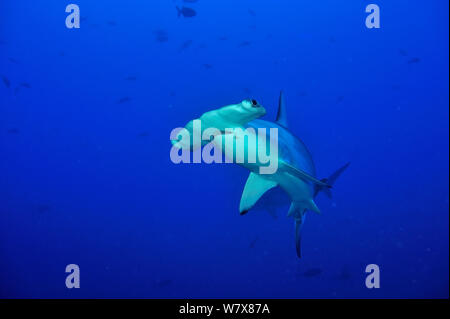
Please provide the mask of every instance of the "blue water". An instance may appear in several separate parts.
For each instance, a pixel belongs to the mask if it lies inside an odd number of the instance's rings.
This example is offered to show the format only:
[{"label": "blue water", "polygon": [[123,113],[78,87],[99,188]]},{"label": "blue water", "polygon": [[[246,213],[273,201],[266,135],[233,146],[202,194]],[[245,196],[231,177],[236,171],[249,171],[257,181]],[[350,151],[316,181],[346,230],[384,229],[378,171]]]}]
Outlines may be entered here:
[{"label": "blue water", "polygon": [[[196,17],[177,17],[176,5],[183,6],[182,0],[138,1],[77,0],[82,15],[81,29],[67,29],[65,8],[69,1],[0,1],[0,267],[0,298],[131,298],[449,298],[449,84],[448,1],[376,0],[381,10],[381,29],[365,28],[365,8],[369,1],[203,0],[185,6],[196,9]],[[323,214],[308,213],[303,232],[303,259],[296,258],[293,219],[286,217],[289,201],[276,189],[272,197],[285,199],[275,205],[267,195],[256,209],[243,216],[238,215],[239,200],[249,171],[234,164],[173,164],[169,158],[171,130],[209,110],[250,97],[258,100],[267,110],[266,120],[275,119],[279,90],[285,90],[291,131],[305,142],[313,156],[319,179],[327,176],[350,160],[351,165],[336,182],[331,200],[320,194],[316,201]],[[65,266],[76,263],[80,269],[80,289],[66,289]],[[367,289],[365,266],[376,263],[380,269],[380,289]]]}]

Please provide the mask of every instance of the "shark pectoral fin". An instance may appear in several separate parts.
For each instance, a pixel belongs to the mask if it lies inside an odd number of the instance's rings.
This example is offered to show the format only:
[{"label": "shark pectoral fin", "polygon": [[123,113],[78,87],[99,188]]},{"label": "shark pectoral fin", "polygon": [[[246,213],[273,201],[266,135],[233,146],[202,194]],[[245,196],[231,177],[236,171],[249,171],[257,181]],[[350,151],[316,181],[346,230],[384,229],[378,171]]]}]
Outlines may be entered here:
[{"label": "shark pectoral fin", "polygon": [[291,165],[283,161],[280,161],[281,166],[279,166],[279,169],[283,170],[292,175],[296,177],[301,179],[306,180],[320,186],[328,188],[331,188],[331,185],[327,184],[326,182],[322,181],[307,173],[294,167]]},{"label": "shark pectoral fin", "polygon": [[277,183],[273,181],[266,179],[255,173],[251,172],[247,181],[244,188],[240,203],[240,214],[244,214],[249,211],[264,193],[277,185]]}]

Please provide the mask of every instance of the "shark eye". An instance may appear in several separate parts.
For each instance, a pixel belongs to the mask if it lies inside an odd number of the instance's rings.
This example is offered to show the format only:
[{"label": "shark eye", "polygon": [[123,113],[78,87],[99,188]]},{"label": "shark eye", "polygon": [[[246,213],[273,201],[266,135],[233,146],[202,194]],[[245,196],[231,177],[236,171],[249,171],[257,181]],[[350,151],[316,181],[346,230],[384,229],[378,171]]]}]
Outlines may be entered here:
[{"label": "shark eye", "polygon": [[251,100],[252,104],[253,107],[257,107],[258,106],[258,102],[254,99]]}]

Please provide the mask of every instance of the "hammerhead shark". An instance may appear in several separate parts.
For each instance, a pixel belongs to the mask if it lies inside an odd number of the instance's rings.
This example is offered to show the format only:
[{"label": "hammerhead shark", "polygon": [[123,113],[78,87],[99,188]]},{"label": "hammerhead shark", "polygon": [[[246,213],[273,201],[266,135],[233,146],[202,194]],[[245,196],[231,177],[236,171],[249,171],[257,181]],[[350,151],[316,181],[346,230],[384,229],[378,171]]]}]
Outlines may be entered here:
[{"label": "hammerhead shark", "polygon": [[[245,160],[236,162],[251,171],[244,188],[239,207],[241,216],[246,214],[267,191],[275,187],[279,186],[287,193],[291,200],[288,216],[295,219],[295,239],[297,256],[301,258],[302,254],[301,249],[302,227],[304,223],[306,212],[310,211],[321,214],[314,200],[321,191],[331,198],[331,193],[330,189],[336,180],[349,165],[348,162],[328,178],[320,179],[316,178],[316,169],[311,155],[304,143],[289,131],[284,94],[281,90],[279,99],[277,116],[275,122],[258,119],[266,114],[266,110],[254,99],[245,100],[240,103],[230,105],[204,113],[199,119],[202,125],[200,133],[204,133],[206,129],[215,128],[215,132],[210,139],[192,147],[191,140],[189,142],[172,139],[172,145],[184,149],[188,148],[192,151],[198,147],[212,143],[224,153],[226,157],[234,158],[236,143],[227,143],[226,140],[230,138],[241,141],[246,138],[245,149],[246,154],[256,153],[258,148],[261,148],[260,137],[248,131],[249,127],[259,134],[262,128],[266,134],[262,142],[268,144],[272,151],[273,144],[277,146],[276,171],[269,174],[261,174],[261,161],[250,162]],[[194,120],[188,123],[184,128],[191,134],[195,134]],[[274,132],[273,128],[277,133],[274,137],[266,131]],[[229,131],[237,128],[248,129],[244,132],[240,130]]]}]

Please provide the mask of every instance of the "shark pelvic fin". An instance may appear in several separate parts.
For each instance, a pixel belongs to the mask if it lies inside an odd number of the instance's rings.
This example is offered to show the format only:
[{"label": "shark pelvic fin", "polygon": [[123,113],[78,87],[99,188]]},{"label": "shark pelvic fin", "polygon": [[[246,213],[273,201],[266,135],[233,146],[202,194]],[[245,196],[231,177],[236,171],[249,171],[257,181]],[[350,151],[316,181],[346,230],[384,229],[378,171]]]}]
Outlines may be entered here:
[{"label": "shark pelvic fin", "polygon": [[251,172],[248,178],[244,188],[240,203],[240,214],[242,215],[248,212],[265,192],[278,185],[276,182],[266,179],[255,173]]},{"label": "shark pelvic fin", "polygon": [[278,110],[276,120],[277,123],[286,128],[288,128],[288,123],[287,119],[286,108],[285,99],[283,91],[280,92]]},{"label": "shark pelvic fin", "polygon": [[320,210],[315,203],[313,199],[311,199],[307,201],[297,202],[292,202],[292,203],[288,212],[288,217],[293,217],[296,219],[300,218],[304,213],[308,210],[312,211],[316,213],[321,214]]}]

